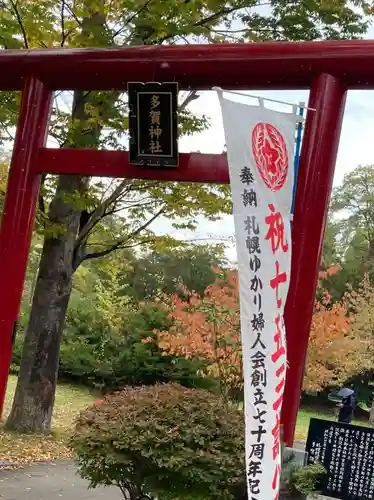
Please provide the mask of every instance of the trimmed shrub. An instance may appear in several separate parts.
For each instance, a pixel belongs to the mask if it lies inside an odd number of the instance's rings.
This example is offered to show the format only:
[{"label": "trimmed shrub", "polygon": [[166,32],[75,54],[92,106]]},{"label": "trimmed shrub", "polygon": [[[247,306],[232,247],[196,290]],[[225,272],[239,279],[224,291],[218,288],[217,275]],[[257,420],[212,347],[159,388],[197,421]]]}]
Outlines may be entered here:
[{"label": "trimmed shrub", "polygon": [[234,498],[238,483],[243,483],[245,471],[244,456],[244,421],[242,412],[224,401],[221,397],[200,389],[189,389],[176,384],[161,385],[130,388],[107,397],[81,413],[70,443],[77,457],[79,472],[82,477],[88,479],[92,488],[101,485],[117,485],[127,499],[138,500],[147,496],[164,500],[228,500]]}]

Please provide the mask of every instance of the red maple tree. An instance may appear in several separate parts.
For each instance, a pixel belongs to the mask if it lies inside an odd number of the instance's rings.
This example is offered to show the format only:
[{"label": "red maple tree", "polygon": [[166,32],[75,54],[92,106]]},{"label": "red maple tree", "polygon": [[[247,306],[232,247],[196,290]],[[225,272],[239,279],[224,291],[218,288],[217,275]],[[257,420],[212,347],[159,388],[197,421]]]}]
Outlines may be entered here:
[{"label": "red maple tree", "polygon": [[319,283],[318,283],[320,299],[315,301],[315,305],[310,332],[306,372],[304,380],[304,389],[318,392],[329,386],[338,386],[346,381],[349,377],[357,372],[358,366],[359,353],[362,349],[361,339],[354,335],[351,328],[351,324],[355,317],[350,311],[350,292],[341,300],[333,303],[327,290],[323,288],[323,283],[339,271],[339,267],[334,266],[319,273]]},{"label": "red maple tree", "polygon": [[[173,295],[165,302],[170,309],[170,317],[175,321],[169,331],[156,332],[159,346],[166,354],[207,361],[206,375],[212,376],[220,380],[222,394],[227,394],[232,390],[242,389],[243,385],[242,354],[240,336],[239,281],[237,270],[231,270],[226,272],[216,269],[217,278],[214,283],[207,288],[203,296],[187,290],[182,290],[185,298],[181,299],[179,295]],[[340,384],[359,369],[360,354],[365,347],[361,338],[353,334],[351,324],[355,317],[349,312],[351,292],[343,300],[333,303],[327,291],[323,289],[323,282],[340,270],[335,266],[319,274],[319,298],[315,302],[310,334],[304,389],[318,392],[328,386]]]},{"label": "red maple tree", "polygon": [[203,360],[207,362],[206,374],[219,379],[222,394],[227,394],[232,389],[242,389],[243,378],[242,367],[242,356],[240,336],[239,291],[238,274],[236,270],[225,272],[215,268],[217,277],[214,283],[207,287],[202,297],[196,293],[183,289],[184,301],[177,293],[171,297],[171,311],[170,316],[173,320],[173,326],[167,331],[157,332],[158,345],[166,354]]}]

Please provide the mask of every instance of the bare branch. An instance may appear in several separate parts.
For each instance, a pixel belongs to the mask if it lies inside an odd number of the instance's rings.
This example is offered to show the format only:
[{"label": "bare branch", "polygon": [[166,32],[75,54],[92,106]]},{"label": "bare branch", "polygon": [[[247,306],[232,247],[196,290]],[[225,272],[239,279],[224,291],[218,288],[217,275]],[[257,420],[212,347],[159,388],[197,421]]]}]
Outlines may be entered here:
[{"label": "bare branch", "polygon": [[90,217],[87,223],[81,228],[80,232],[76,241],[75,248],[76,250],[80,246],[86,242],[89,235],[93,228],[105,215],[106,210],[120,197],[125,186],[130,182],[128,179],[124,179],[117,187],[110,196],[99,205],[94,211]]},{"label": "bare branch", "polygon": [[45,42],[41,40],[36,42],[40,47],[44,48],[48,48],[48,47],[45,43]]},{"label": "bare branch", "polygon": [[13,0],[9,0],[9,1],[16,16],[19,26],[21,30],[25,46],[26,49],[30,49],[29,48],[28,40],[25,28],[23,24],[21,16],[17,6],[17,2],[13,2]]},{"label": "bare branch", "polygon": [[141,8],[132,15],[125,21],[124,26],[123,26],[113,34],[113,39],[117,36],[121,34],[127,27],[129,23],[130,23],[140,14],[146,9],[151,2],[153,0],[146,0],[146,1]]},{"label": "bare branch", "polygon": [[[60,47],[64,47],[65,43],[68,38],[81,24],[78,19],[73,13],[71,8],[68,6],[67,5],[65,0],[61,0],[61,9],[60,13],[61,19],[61,31],[62,33]],[[69,9],[78,25],[74,26],[67,30],[65,28],[65,7],[69,7]]]},{"label": "bare branch", "polygon": [[187,44],[188,44],[192,43],[185,37],[187,36],[181,35],[180,34],[181,39]]},{"label": "bare branch", "polygon": [[215,21],[222,16],[231,14],[232,13],[240,9],[240,7],[234,7],[230,8],[223,8],[217,12],[212,14],[209,16],[200,20],[195,23],[194,24],[195,27],[200,27]]},{"label": "bare branch", "polygon": [[[101,251],[89,253],[81,257],[79,264],[75,263],[74,268],[76,269],[80,263],[86,260],[103,257],[118,249],[128,248],[132,246],[136,246],[139,244],[131,245],[126,245],[127,242],[131,241],[134,237],[138,236],[141,232],[148,228],[157,218],[165,212],[166,208],[163,207],[146,222],[135,230],[129,235],[110,246],[106,249]],[[149,242],[153,241],[151,238]],[[141,242],[144,244],[146,241]]]},{"label": "bare branch", "polygon": [[[105,212],[104,217],[123,211],[138,208],[142,208],[147,209],[148,207],[148,212],[150,207],[150,202],[144,201],[146,198],[142,200],[140,200],[131,204],[126,205],[126,206],[122,205],[119,207],[114,206],[113,208]],[[151,199],[153,198],[148,198]]]},{"label": "bare branch", "polygon": [[181,104],[179,107],[179,111],[183,111],[192,101],[198,99],[199,97],[196,90],[193,90],[192,92],[191,90],[185,99]]},{"label": "bare branch", "polygon": [[248,31],[248,28],[245,28],[236,30],[231,30],[213,29],[211,30],[212,32],[220,34],[229,34],[227,33],[233,34],[240,33],[244,33]]},{"label": "bare branch", "polygon": [[102,251],[94,252],[85,255],[81,260],[81,262],[83,262],[87,260],[99,258],[104,257],[108,255],[116,250],[124,248],[122,246],[123,242],[120,241],[113,245],[107,249]]},{"label": "bare branch", "polygon": [[81,20],[78,18],[74,12],[72,7],[67,3],[65,3],[65,6],[69,11],[72,16],[79,26],[83,25],[82,24]]},{"label": "bare branch", "polygon": [[66,39],[65,24],[65,0],[61,0],[61,8],[60,12],[61,20],[61,29],[62,35],[61,42],[60,46],[63,47],[65,43]]},{"label": "bare branch", "polygon": [[153,242],[154,238],[150,239],[146,239],[141,241],[142,242],[137,242],[133,244],[124,244],[123,242],[119,242],[119,243],[112,246],[103,251],[93,252],[84,256],[81,262],[88,260],[104,257],[117,250],[122,250],[132,248],[149,243]]},{"label": "bare branch", "polygon": [[[241,7],[236,6],[236,7],[227,8],[223,8],[217,12],[206,17],[196,22],[191,26],[196,27],[201,27],[206,25],[217,20],[218,19],[223,16],[231,14],[243,8]],[[173,37],[174,35],[175,34],[171,35],[166,35],[162,39],[157,42],[161,43]],[[177,35],[182,36],[180,32],[179,34]]]},{"label": "bare branch", "polygon": [[133,21],[136,17],[140,14],[148,7],[152,0],[146,0],[146,1],[141,8],[126,20],[125,23],[126,25]]},{"label": "bare branch", "polygon": [[107,194],[111,190],[113,185],[116,181],[116,180],[114,177],[112,180],[111,178],[106,188],[102,193],[101,199],[100,202],[101,204],[104,201]]},{"label": "bare branch", "polygon": [[14,142],[15,138],[15,136],[13,136],[10,132],[7,127],[3,127],[5,128],[2,128],[5,133],[7,134],[10,141]]}]

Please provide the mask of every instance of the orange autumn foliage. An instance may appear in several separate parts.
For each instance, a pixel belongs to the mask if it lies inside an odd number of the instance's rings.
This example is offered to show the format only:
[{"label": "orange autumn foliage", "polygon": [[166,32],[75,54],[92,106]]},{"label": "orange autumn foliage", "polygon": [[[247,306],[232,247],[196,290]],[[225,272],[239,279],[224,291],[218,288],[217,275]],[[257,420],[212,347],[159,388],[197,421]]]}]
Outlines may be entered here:
[{"label": "orange autumn foliage", "polygon": [[[166,354],[207,361],[206,375],[213,376],[220,380],[222,392],[227,394],[231,390],[241,389],[243,385],[242,358],[240,339],[240,322],[238,274],[236,270],[232,270],[225,274],[217,269],[217,280],[205,290],[203,298],[193,292],[182,290],[186,298],[182,300],[177,294],[172,296],[168,305],[171,309],[170,316],[175,322],[169,331],[157,332],[158,345]],[[327,291],[322,289],[322,282],[338,272],[339,268],[335,266],[319,273],[319,283],[320,299],[316,300],[311,326],[306,371],[304,381],[304,389],[318,392],[331,385],[339,385],[359,371],[360,361],[360,354],[365,347],[360,338],[352,332],[351,325],[354,318],[349,312],[351,294],[339,302],[333,304]]]},{"label": "orange autumn foliage", "polygon": [[182,290],[187,299],[183,300],[177,295],[171,296],[171,311],[170,316],[174,321],[173,326],[167,331],[157,333],[159,347],[167,354],[203,360],[207,362],[206,374],[217,378],[220,382],[222,394],[227,394],[229,390],[242,388],[243,375],[242,370],[240,334],[239,296],[238,275],[236,269],[225,273],[216,268],[217,277],[214,283],[206,289],[203,298],[194,292]]},{"label": "orange autumn foliage", "polygon": [[304,380],[304,389],[315,391],[320,391],[325,387],[332,384],[339,384],[346,370],[345,364],[347,355],[346,348],[346,336],[349,330],[349,321],[346,304],[340,302],[332,305],[328,302],[325,296],[322,302],[316,301],[316,305],[312,320],[309,341],[306,372]]},{"label": "orange autumn foliage", "polygon": [[344,299],[333,304],[327,291],[322,289],[322,282],[339,271],[339,267],[335,266],[325,271],[321,271],[319,275],[319,290],[322,294],[322,299],[316,300],[310,332],[306,371],[304,381],[304,389],[318,392],[329,386],[338,386],[342,384],[351,376],[359,372],[360,356],[363,346],[361,339],[352,332],[351,325],[355,318],[349,311],[350,299],[350,294],[346,295]]}]

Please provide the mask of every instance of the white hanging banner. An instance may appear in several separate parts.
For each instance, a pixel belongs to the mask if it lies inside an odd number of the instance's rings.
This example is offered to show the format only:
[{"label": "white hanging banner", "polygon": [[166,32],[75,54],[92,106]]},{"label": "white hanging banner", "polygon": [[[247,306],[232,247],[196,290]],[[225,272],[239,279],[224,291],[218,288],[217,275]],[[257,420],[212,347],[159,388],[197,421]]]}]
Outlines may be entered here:
[{"label": "white hanging banner", "polygon": [[296,115],[276,112],[261,106],[250,106],[225,99],[220,90],[219,95],[222,111],[228,157],[233,204],[240,283],[240,314],[244,372],[246,466],[248,487],[248,498],[252,500],[276,500],[279,494],[280,472],[280,418],[286,374],[286,348],[283,315],[290,280],[291,250],[290,216],[294,176],[294,155]]}]

